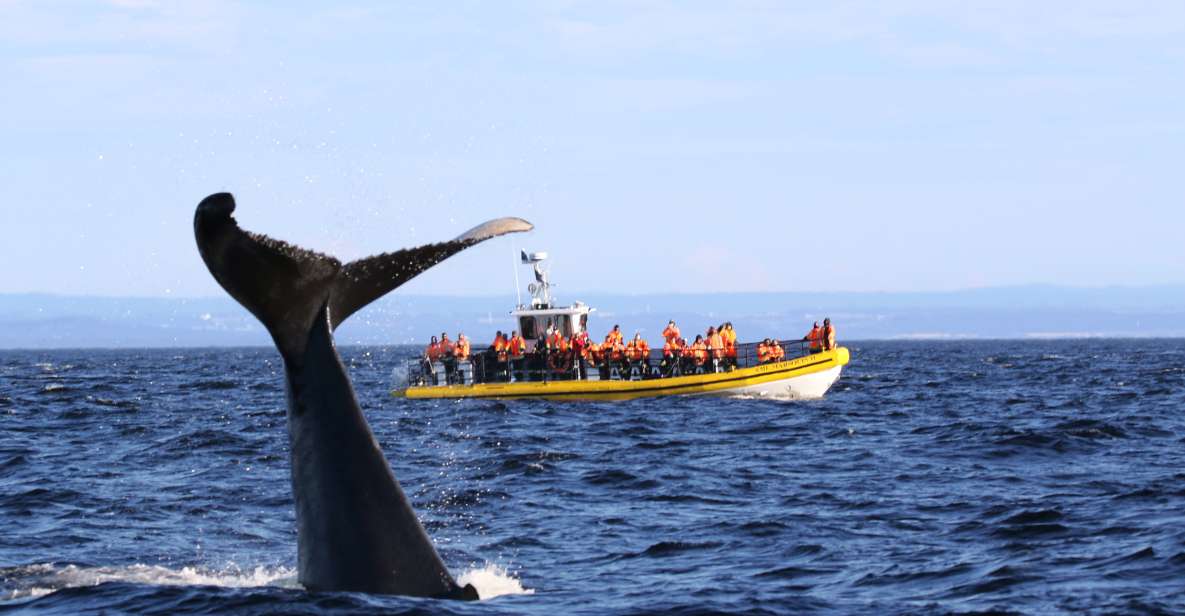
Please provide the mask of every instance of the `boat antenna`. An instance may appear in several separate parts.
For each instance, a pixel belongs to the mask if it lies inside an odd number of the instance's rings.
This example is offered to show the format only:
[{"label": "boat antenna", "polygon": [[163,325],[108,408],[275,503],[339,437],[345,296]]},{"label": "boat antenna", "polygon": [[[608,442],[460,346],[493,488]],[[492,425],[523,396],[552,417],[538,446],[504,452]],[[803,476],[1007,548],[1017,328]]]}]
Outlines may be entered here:
[{"label": "boat antenna", "polygon": [[[512,266],[514,271],[516,303],[515,308],[522,306],[520,281],[519,280],[518,263],[517,263],[519,255],[515,254],[512,260]],[[516,247],[513,252],[517,253],[521,251]]]}]

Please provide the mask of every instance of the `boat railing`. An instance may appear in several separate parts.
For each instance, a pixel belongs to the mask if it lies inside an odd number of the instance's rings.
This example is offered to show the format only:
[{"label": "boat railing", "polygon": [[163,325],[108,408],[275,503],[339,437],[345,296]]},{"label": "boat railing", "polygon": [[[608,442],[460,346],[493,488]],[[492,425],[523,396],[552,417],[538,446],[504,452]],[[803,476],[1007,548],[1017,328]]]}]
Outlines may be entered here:
[{"label": "boat railing", "polygon": [[464,361],[451,358],[430,362],[424,357],[407,361],[407,377],[409,386],[429,386],[503,382],[593,380],[642,380],[724,372],[805,356],[814,352],[807,342],[799,340],[778,340],[785,356],[781,358],[759,357],[758,348],[760,343],[738,343],[733,354],[723,353],[718,357],[706,357],[699,361],[689,353],[687,357],[665,357],[662,349],[651,349],[645,358],[630,358],[627,352],[614,357],[608,354],[599,361],[575,358],[571,352],[550,351],[544,347],[537,352],[530,352],[521,357],[500,359],[491,347],[475,348],[470,357]]}]

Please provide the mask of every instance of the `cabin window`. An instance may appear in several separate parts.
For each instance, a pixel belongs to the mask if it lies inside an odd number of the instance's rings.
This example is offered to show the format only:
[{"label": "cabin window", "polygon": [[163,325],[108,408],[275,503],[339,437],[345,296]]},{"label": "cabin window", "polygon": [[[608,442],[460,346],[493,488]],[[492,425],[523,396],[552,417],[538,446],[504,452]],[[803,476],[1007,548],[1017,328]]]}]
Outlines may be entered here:
[{"label": "cabin window", "polygon": [[531,317],[520,317],[520,331],[521,337],[525,340],[534,340],[539,336],[535,324],[535,319]]},{"label": "cabin window", "polygon": [[569,315],[561,315],[557,317],[557,327],[564,337],[570,337],[572,333],[571,319]]},{"label": "cabin window", "polygon": [[583,313],[585,314],[581,314],[579,322],[580,324],[580,331],[588,331],[587,325],[588,319],[588,313]]}]

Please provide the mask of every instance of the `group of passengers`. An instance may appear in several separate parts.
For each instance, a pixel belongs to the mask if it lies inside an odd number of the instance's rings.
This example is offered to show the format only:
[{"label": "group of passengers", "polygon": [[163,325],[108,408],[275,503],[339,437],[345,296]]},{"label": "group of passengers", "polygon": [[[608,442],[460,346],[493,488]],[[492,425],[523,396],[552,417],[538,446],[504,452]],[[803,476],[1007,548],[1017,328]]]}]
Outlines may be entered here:
[{"label": "group of passengers", "polygon": [[594,341],[585,330],[566,337],[555,326],[550,326],[535,344],[533,352],[527,353],[527,342],[514,330],[508,337],[498,330],[488,352],[491,358],[500,368],[498,376],[503,379],[511,379],[524,373],[535,374],[550,372],[554,378],[587,378],[589,369],[597,369],[600,379],[621,378],[647,378],[728,370],[737,366],[736,333],[730,321],[708,329],[705,335],[698,335],[690,345],[683,337],[673,319],[663,331],[662,361],[656,367],[652,362],[650,344],[637,333],[627,343],[619,325],[615,325],[600,343]]},{"label": "group of passengers", "polygon": [[458,333],[456,343],[450,340],[446,332],[442,332],[439,339],[435,336],[432,336],[423,356],[424,369],[426,374],[433,375],[434,365],[440,365],[444,368],[447,381],[452,382],[456,377],[458,365],[471,361],[471,344],[464,333]]},{"label": "group of passengers", "polygon": [[817,353],[832,350],[836,348],[836,332],[829,318],[825,318],[821,328],[817,321],[813,323],[813,327],[802,339],[803,342],[807,342],[811,353]]},{"label": "group of passengers", "polygon": [[[651,348],[638,332],[626,343],[619,325],[615,325],[601,343],[594,342],[585,330],[566,337],[554,325],[550,324],[529,353],[527,341],[515,330],[508,336],[499,330],[488,349],[476,358],[484,363],[483,373],[494,380],[527,380],[526,375],[538,375],[544,378],[568,378],[587,379],[589,368],[596,369],[600,379],[665,377],[727,371],[737,368],[737,335],[730,321],[708,329],[704,334],[697,334],[691,343],[685,337],[673,319],[664,327],[661,360],[656,366],[651,361]],[[471,360],[470,343],[463,333],[459,333],[456,342],[451,342],[445,332],[438,338],[433,335],[423,357],[427,373],[432,374],[433,364],[443,365],[448,382],[455,382],[458,365]],[[820,328],[818,321],[802,339],[813,353],[835,348],[835,329],[827,317]],[[756,359],[758,364],[782,361],[785,357],[785,351],[778,340],[766,338],[756,346]]]}]

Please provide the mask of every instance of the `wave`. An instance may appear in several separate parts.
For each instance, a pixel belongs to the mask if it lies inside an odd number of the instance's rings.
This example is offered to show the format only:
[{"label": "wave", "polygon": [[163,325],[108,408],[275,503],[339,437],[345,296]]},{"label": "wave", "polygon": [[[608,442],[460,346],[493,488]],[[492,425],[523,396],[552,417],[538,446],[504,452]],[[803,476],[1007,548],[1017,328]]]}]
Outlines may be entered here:
[{"label": "wave", "polygon": [[38,597],[63,589],[95,586],[109,582],[125,582],[166,586],[218,586],[239,588],[244,587],[274,586],[298,588],[295,570],[290,568],[257,566],[252,569],[243,569],[233,564],[219,570],[188,566],[176,569],[156,565],[134,564],[126,566],[98,566],[60,565],[52,563],[42,563],[0,569],[0,580],[4,580],[4,587],[0,587],[0,597],[9,600]]}]

